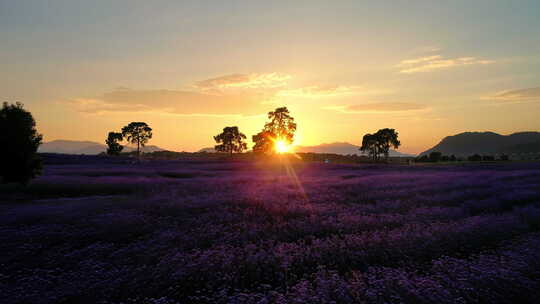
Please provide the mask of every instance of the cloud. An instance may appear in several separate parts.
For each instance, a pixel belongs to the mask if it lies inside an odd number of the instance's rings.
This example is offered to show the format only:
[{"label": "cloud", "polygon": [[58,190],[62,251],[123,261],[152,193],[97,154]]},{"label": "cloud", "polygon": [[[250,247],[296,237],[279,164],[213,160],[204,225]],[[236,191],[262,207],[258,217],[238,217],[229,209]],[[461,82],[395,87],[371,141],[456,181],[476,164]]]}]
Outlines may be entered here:
[{"label": "cloud", "polygon": [[254,115],[262,113],[268,110],[268,105],[264,105],[265,100],[268,104],[268,97],[264,95],[255,92],[251,93],[215,95],[198,92],[171,90],[137,90],[125,88],[121,88],[106,93],[98,98],[88,99],[75,99],[70,102],[78,111],[86,113],[125,112],[154,112],[187,115]]},{"label": "cloud", "polygon": [[315,98],[342,97],[352,95],[374,95],[385,94],[389,91],[380,90],[368,89],[361,86],[331,86],[314,85],[297,88],[285,89],[279,90],[276,94],[276,96],[281,97]]},{"label": "cloud", "polygon": [[482,65],[491,64],[496,61],[490,60],[481,59],[474,57],[444,58],[440,55],[434,55],[432,56],[428,56],[411,59],[404,60],[400,62],[397,66],[400,70],[399,72],[408,74],[422,72],[426,72],[439,69],[443,69],[461,66],[472,65]]},{"label": "cloud", "polygon": [[429,56],[421,57],[413,59],[404,60],[400,62],[399,67],[404,67],[421,63],[428,62],[432,61],[439,60],[442,58],[440,55],[432,55],[434,56]]},{"label": "cloud", "polygon": [[499,92],[491,96],[487,96],[482,98],[483,99],[492,100],[500,102],[523,102],[536,101],[540,101],[540,87],[533,87],[535,88],[530,88],[514,90],[507,90]]},{"label": "cloud", "polygon": [[326,107],[326,109],[334,110],[342,112],[351,114],[358,113],[376,113],[399,112],[404,112],[426,110],[429,108],[426,105],[413,103],[397,102],[382,102],[378,103],[358,104],[355,105],[343,106]]},{"label": "cloud", "polygon": [[204,115],[209,116],[238,115],[251,116],[265,113],[274,106],[279,105],[278,100],[282,102],[291,98],[329,98],[354,96],[387,94],[388,91],[369,89],[359,86],[325,85],[293,86],[288,83],[292,76],[287,74],[274,73],[257,74],[232,74],[195,82],[191,89],[181,90],[170,90],[166,89],[154,90],[135,89],[120,87],[95,97],[89,98],[77,98],[70,100],[70,104],[75,110],[86,113],[136,112],[159,113],[182,115]]},{"label": "cloud", "polygon": [[420,47],[415,50],[416,53],[428,53],[437,52],[441,51],[441,48],[436,46],[422,46],[424,47]]},{"label": "cloud", "polygon": [[291,75],[278,73],[270,73],[258,74],[255,73],[251,74],[232,74],[199,81],[194,84],[195,88],[206,91],[207,90],[216,90],[233,89],[237,88],[242,89],[270,89],[284,87],[288,85],[288,81],[293,77]]}]

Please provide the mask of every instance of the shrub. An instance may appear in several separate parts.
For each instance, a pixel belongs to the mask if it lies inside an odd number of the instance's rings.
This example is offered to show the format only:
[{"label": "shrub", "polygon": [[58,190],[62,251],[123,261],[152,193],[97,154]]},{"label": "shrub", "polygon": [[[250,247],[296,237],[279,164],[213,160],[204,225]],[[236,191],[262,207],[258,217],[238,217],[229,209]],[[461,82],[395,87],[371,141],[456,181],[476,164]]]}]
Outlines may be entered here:
[{"label": "shrub", "polygon": [[468,157],[468,161],[480,161],[482,160],[482,156],[477,154],[473,154],[475,155],[472,155]]},{"label": "shrub", "polygon": [[441,152],[435,151],[436,152],[431,152],[429,155],[429,160],[432,162],[437,162],[441,160],[442,154]]}]

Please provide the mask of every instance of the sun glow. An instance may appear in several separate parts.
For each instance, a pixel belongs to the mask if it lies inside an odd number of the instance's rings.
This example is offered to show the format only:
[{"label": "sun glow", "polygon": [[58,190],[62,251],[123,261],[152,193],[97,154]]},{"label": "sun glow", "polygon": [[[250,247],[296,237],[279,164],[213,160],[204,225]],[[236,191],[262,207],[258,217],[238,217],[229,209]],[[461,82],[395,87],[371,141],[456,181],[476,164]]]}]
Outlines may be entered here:
[{"label": "sun glow", "polygon": [[276,140],[274,144],[275,145],[275,149],[277,153],[287,153],[292,152],[292,145],[288,144],[286,141],[282,140]]}]

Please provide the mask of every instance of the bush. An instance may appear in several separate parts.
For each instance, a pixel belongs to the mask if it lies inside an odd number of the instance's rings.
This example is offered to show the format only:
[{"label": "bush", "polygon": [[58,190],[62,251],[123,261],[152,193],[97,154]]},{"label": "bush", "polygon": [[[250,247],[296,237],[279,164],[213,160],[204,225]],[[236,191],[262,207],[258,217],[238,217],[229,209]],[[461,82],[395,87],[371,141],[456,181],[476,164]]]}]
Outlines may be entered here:
[{"label": "bush", "polygon": [[441,160],[442,154],[441,152],[435,151],[436,152],[431,152],[429,155],[429,160],[432,162],[439,162]]},{"label": "bush", "polygon": [[0,177],[2,183],[9,183],[14,182],[23,184],[27,184],[32,178],[41,173],[42,165],[41,159],[36,154],[37,150],[42,140],[42,135],[38,134],[35,126],[35,122],[30,112],[24,110],[21,103],[12,104],[4,103],[0,112]]},{"label": "bush", "polygon": [[480,161],[482,160],[482,156],[477,154],[475,154],[473,155],[468,157],[468,161]]},{"label": "bush", "polygon": [[501,161],[509,161],[509,156],[505,154],[502,154],[499,159]]},{"label": "bush", "polygon": [[495,159],[495,157],[490,155],[484,155],[483,157],[482,155],[482,160],[485,161],[494,161]]}]

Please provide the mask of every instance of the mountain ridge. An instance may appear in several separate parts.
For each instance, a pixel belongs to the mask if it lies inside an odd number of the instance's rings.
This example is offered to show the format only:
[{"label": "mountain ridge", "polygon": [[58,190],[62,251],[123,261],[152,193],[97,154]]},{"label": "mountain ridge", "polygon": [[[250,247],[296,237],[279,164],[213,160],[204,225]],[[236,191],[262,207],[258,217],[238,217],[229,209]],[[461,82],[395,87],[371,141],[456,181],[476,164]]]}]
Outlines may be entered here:
[{"label": "mountain ridge", "polygon": [[538,147],[540,144],[540,132],[530,131],[518,132],[506,135],[502,135],[491,131],[483,132],[466,132],[444,137],[438,144],[418,155],[425,155],[437,151],[447,155],[465,156],[475,154],[490,154],[513,153],[539,152]]},{"label": "mountain ridge", "polygon": [[[101,153],[106,151],[107,147],[106,145],[97,142],[89,141],[65,140],[56,140],[45,142],[39,147],[38,152],[43,153],[51,153],[74,154],[80,154],[93,155]],[[164,149],[154,145],[148,145],[140,149],[144,152],[164,151]],[[124,146],[124,152],[128,152],[135,151],[136,148],[129,146]]]}]

